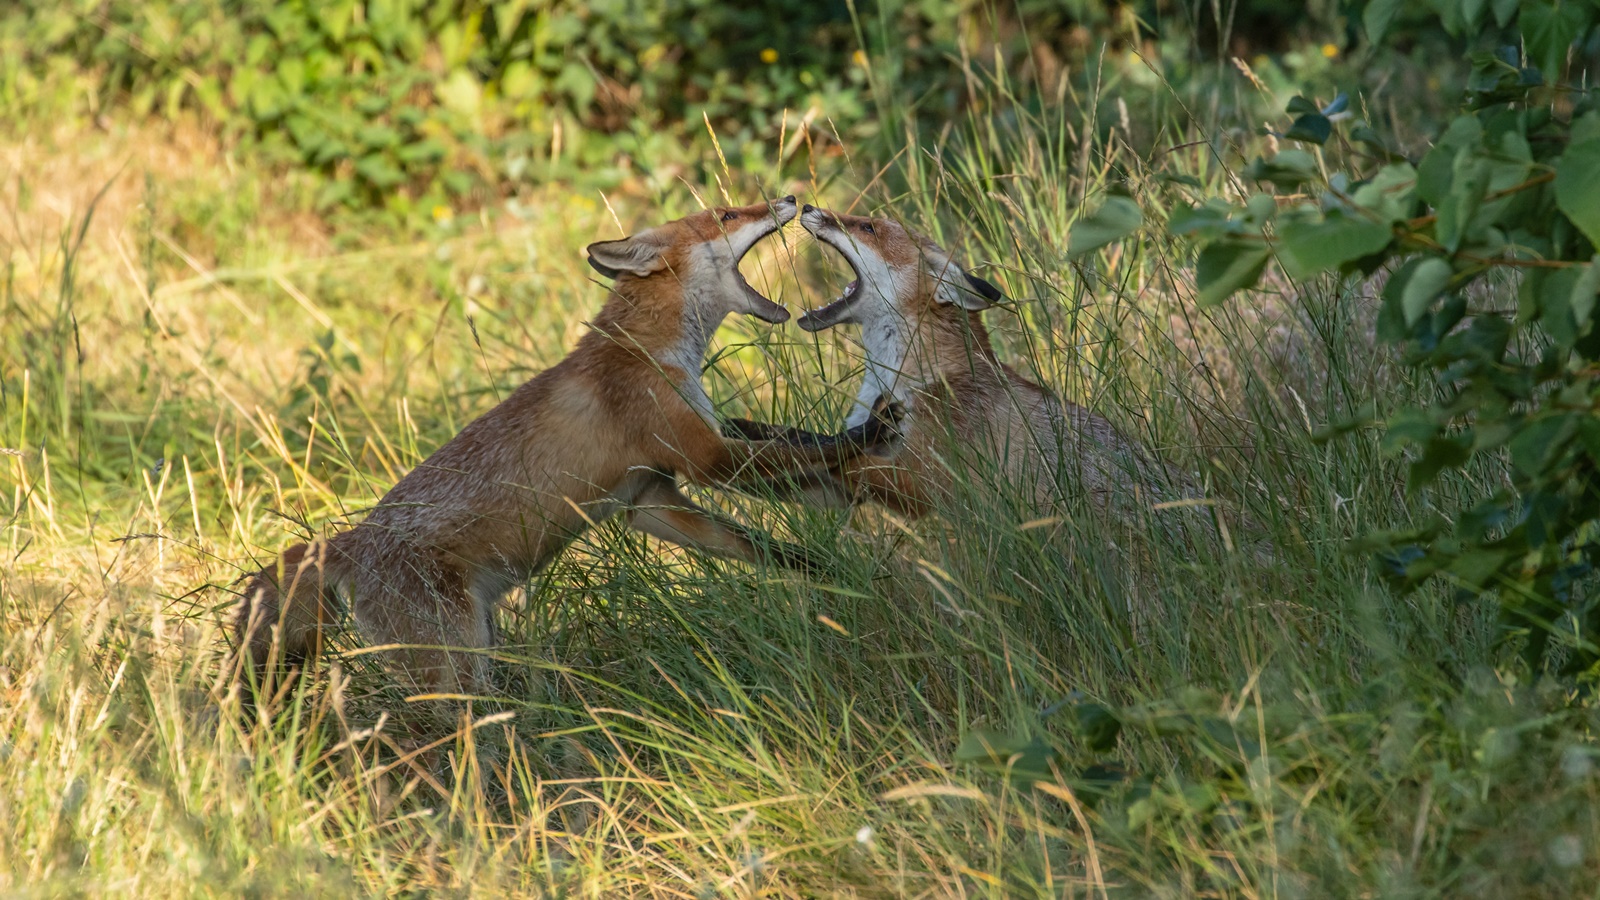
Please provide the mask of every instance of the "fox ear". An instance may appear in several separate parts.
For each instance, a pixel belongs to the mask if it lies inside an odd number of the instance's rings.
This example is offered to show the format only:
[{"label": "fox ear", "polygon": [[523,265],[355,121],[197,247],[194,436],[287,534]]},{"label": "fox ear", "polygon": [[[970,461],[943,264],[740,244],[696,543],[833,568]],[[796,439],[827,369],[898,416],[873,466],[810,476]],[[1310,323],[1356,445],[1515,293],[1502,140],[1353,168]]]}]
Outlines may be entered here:
[{"label": "fox ear", "polygon": [[599,242],[589,245],[586,251],[589,264],[602,275],[609,278],[616,278],[623,274],[645,277],[664,268],[666,264],[663,254],[663,243],[655,239],[653,231],[646,231],[625,239]]},{"label": "fox ear", "polygon": [[972,275],[954,263],[946,261],[942,269],[931,273],[937,282],[935,296],[938,302],[955,305],[970,311],[982,310],[994,303],[1003,302],[1005,298],[1004,294],[990,282]]},{"label": "fox ear", "polygon": [[1002,291],[990,282],[972,275],[964,271],[962,273],[971,289],[988,304],[992,304],[1005,302],[1006,298]]}]

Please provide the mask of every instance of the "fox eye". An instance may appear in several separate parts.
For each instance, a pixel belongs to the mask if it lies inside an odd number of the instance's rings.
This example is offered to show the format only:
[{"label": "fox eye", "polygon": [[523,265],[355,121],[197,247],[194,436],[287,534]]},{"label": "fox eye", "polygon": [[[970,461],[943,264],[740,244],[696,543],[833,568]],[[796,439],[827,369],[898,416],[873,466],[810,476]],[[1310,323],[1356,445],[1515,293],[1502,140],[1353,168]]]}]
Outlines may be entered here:
[{"label": "fox eye", "polygon": [[864,223],[860,225],[860,229],[867,234],[875,234],[875,229],[871,223]]},{"label": "fox eye", "polygon": [[721,217],[721,222],[727,222],[732,221],[738,218],[738,213],[734,211],[727,211]]}]

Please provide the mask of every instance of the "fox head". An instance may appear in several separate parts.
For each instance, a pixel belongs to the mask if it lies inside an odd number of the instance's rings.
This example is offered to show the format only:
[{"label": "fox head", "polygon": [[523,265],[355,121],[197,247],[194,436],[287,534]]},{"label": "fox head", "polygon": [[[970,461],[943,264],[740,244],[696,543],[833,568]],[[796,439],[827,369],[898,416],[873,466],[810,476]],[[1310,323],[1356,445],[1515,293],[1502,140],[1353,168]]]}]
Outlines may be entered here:
[{"label": "fox head", "polygon": [[807,205],[801,213],[802,226],[819,240],[840,252],[856,275],[839,298],[824,306],[807,312],[798,322],[802,329],[814,332],[847,322],[861,325],[865,334],[890,330],[900,335],[903,343],[929,317],[966,319],[966,313],[977,311],[1005,298],[996,286],[963,270],[939,245],[890,219],[845,215]]},{"label": "fox head", "polygon": [[729,313],[745,313],[777,325],[788,320],[790,312],[754,290],[739,272],[739,262],[754,245],[783,226],[796,216],[796,201],[792,195],[779,200],[742,207],[711,208],[638,233],[625,239],[592,243],[587,249],[588,263],[602,275],[616,280],[619,290],[628,280],[668,279],[680,287],[685,310],[703,322],[716,322]]}]

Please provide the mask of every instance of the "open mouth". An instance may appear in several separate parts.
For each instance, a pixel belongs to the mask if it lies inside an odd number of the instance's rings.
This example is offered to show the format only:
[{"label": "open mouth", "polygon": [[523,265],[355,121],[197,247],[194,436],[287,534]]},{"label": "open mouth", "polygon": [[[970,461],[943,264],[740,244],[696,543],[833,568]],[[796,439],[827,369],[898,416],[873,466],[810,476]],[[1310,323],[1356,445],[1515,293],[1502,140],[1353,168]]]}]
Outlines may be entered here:
[{"label": "open mouth", "polygon": [[745,292],[748,303],[747,312],[760,319],[771,324],[782,324],[790,318],[790,311],[766,297],[750,286],[741,272],[737,277],[740,285]]},{"label": "open mouth", "polygon": [[[861,290],[859,272],[855,272],[854,265],[849,256],[841,251],[841,255],[851,267],[855,277],[847,284],[839,297],[831,302],[819,308],[808,310],[797,321],[798,326],[808,332],[815,332],[832,327],[843,321]],[[808,221],[803,220],[803,224],[822,242],[839,249],[830,238],[829,232],[813,229]]]},{"label": "open mouth", "polygon": [[782,324],[790,318],[790,311],[766,297],[752,287],[738,269],[738,265],[753,247],[777,231],[796,215],[792,198],[788,198],[789,202],[775,205],[767,231],[750,244],[734,263],[736,277],[746,296],[748,314],[771,324]]}]

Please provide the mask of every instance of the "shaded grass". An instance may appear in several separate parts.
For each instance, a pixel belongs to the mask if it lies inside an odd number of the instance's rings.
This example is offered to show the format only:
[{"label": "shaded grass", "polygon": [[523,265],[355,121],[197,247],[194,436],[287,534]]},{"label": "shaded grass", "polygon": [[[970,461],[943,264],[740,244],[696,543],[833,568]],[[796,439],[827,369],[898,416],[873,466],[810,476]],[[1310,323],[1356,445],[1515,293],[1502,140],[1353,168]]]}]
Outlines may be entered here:
[{"label": "shaded grass", "polygon": [[[1278,552],[1270,564],[1072,505],[1057,523],[1024,523],[980,486],[965,506],[915,525],[866,509],[851,518],[718,494],[706,499],[825,552],[838,574],[824,584],[702,559],[604,525],[508,600],[500,621],[507,697],[434,749],[388,724],[405,702],[347,634],[315,676],[246,716],[213,700],[228,585],[293,538],[339,526],[516,383],[560,358],[603,297],[582,264],[581,246],[619,229],[605,205],[549,188],[528,218],[456,224],[424,239],[309,253],[291,214],[275,214],[271,180],[249,169],[118,180],[96,210],[100,179],[54,188],[72,201],[49,207],[13,193],[0,362],[0,446],[7,447],[0,574],[0,884],[45,893],[495,893],[694,896],[1565,895],[1593,887],[1599,855],[1592,708],[1497,662],[1485,610],[1431,591],[1398,598],[1381,590],[1347,539],[1425,512],[1369,433],[1323,445],[1312,430],[1368,402],[1391,407],[1420,391],[1371,347],[1367,290],[1279,283],[1238,307],[1195,310],[1181,254],[1157,229],[1084,263],[1065,260],[1066,230],[1115,181],[1157,211],[1183,196],[1122,141],[1091,138],[1070,115],[1096,98],[1041,110],[984,84],[991,105],[932,143],[916,138],[863,201],[935,233],[1016,302],[987,316],[1008,359],[1200,474],[1210,492],[1247,512]],[[722,410],[832,430],[852,393],[860,353],[849,338],[729,322],[704,380]],[[827,297],[849,276],[792,230],[746,265],[754,284],[793,307]],[[1030,775],[955,761],[961,737],[979,732],[1041,740],[1045,768]],[[627,224],[673,218],[696,205],[690,187],[616,212]],[[1230,156],[1196,147],[1164,160],[1220,190]],[[877,172],[846,169],[807,197],[842,208]],[[1085,700],[1105,704],[1123,728],[1106,748],[1079,719]],[[1465,494],[1500,473],[1481,469],[1440,487]],[[742,196],[775,187],[724,171]],[[1202,135],[1199,122],[1173,120],[1170,133]]]}]

